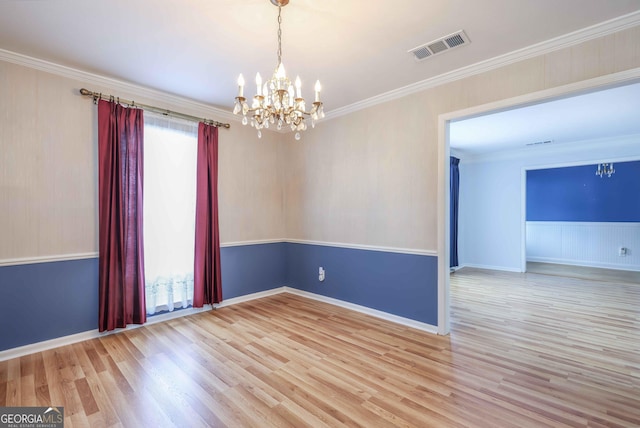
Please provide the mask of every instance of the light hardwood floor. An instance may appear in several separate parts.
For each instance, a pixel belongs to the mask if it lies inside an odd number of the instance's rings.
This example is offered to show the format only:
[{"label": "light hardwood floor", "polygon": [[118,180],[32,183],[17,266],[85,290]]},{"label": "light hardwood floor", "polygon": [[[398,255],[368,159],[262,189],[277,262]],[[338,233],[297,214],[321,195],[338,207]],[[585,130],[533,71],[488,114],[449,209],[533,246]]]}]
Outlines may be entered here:
[{"label": "light hardwood floor", "polygon": [[452,335],[437,336],[287,293],[153,325],[0,363],[0,406],[37,405],[64,405],[67,427],[186,427],[209,426],[250,427],[356,426],[477,427],[640,427],[640,286],[532,274],[504,273],[465,268],[452,275]]},{"label": "light hardwood floor", "polygon": [[619,270],[569,265],[535,262],[527,262],[527,272],[583,279],[621,283],[630,283],[640,285],[640,271],[635,271]]}]

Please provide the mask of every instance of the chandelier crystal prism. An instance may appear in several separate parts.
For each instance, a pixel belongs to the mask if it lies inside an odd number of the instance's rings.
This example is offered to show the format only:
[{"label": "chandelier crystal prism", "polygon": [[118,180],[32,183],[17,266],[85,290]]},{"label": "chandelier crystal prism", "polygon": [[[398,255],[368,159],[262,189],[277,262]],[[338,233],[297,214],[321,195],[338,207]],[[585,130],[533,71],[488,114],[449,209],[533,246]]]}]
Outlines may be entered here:
[{"label": "chandelier crystal prism", "polygon": [[595,175],[599,176],[601,178],[605,175],[609,178],[615,173],[615,169],[614,168],[613,163],[599,163],[597,166],[597,171],[596,169]]},{"label": "chandelier crystal prism", "polygon": [[306,104],[302,94],[302,85],[299,75],[295,80],[294,85],[287,76],[282,60],[282,50],[281,45],[282,33],[281,26],[282,22],[281,11],[282,7],[288,4],[289,0],[270,0],[272,4],[278,7],[278,37],[277,66],[271,78],[263,83],[260,73],[256,73],[256,93],[250,106],[244,96],[245,81],[241,73],[238,78],[238,95],[235,99],[233,114],[243,115],[242,122],[243,126],[249,124],[257,129],[258,138],[262,137],[261,129],[273,126],[278,130],[288,126],[295,133],[295,140],[301,140],[300,132],[305,131],[307,127],[306,117],[311,117],[311,127],[315,127],[315,123],[324,117],[323,104],[320,100],[321,85],[317,80],[315,86],[315,99],[310,110],[306,112]]}]

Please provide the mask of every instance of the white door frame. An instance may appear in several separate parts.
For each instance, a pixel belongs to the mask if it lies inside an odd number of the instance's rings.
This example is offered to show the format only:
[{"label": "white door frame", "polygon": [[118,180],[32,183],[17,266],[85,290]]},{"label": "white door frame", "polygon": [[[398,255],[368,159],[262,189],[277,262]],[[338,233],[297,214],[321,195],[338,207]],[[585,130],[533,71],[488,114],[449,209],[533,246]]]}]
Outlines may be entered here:
[{"label": "white door frame", "polygon": [[[449,279],[450,219],[450,193],[449,189],[450,181],[449,172],[450,164],[449,123],[454,120],[487,114],[493,111],[505,110],[565,97],[577,95],[610,86],[624,85],[640,79],[640,68],[611,74],[527,94],[439,115],[438,120],[438,190],[437,194],[438,226],[438,324],[437,333],[443,335],[450,333],[450,300]],[[525,225],[523,221],[521,234],[525,235]],[[522,248],[523,259],[526,250]],[[523,238],[522,245],[526,244]]]}]

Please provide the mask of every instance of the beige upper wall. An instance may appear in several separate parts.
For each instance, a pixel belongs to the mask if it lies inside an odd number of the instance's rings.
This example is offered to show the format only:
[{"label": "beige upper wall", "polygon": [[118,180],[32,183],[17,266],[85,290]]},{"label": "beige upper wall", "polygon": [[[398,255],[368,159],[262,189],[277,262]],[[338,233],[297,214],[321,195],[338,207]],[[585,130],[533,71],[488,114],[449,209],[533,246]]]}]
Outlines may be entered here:
[{"label": "beige upper wall", "polygon": [[287,154],[288,174],[286,184],[287,237],[294,239],[437,251],[437,187],[438,119],[439,115],[630,69],[640,67],[640,28],[636,27],[548,54],[509,65],[433,88],[322,123],[304,135],[302,143],[292,142]]},{"label": "beige upper wall", "polygon": [[[422,242],[414,232],[424,228],[424,221],[435,223],[435,218],[429,219],[424,216],[435,215],[435,210],[429,211],[428,205],[434,203],[418,184],[437,179],[435,173],[427,166],[429,159],[436,157],[435,147],[424,143],[420,135],[426,135],[434,125],[423,119],[426,113],[420,97],[411,96],[326,122],[304,135],[301,142],[292,141],[288,151],[287,210],[287,237],[295,239],[386,246],[400,246],[419,249]],[[403,116],[395,113],[400,109],[407,112]]]},{"label": "beige upper wall", "polygon": [[[0,262],[23,258],[53,257],[96,252],[98,240],[97,221],[97,109],[90,100],[79,95],[78,90],[82,87],[202,117],[212,117],[208,111],[187,111],[164,103],[132,96],[125,93],[14,64],[0,61],[0,212]],[[285,234],[282,164],[284,142],[279,134],[266,132],[259,141],[252,129],[233,122],[231,130],[219,129],[219,186],[221,239],[222,243],[252,240],[281,239]]]},{"label": "beige upper wall", "polygon": [[283,183],[284,178],[283,165],[285,144],[280,134],[262,131],[262,138],[258,140],[255,129],[234,122],[228,134],[225,130],[220,129],[219,166],[219,207],[221,243],[225,243],[266,240],[281,240],[285,235],[284,198]]},{"label": "beige upper wall", "polygon": [[[231,130],[220,130],[220,225],[222,243],[286,238],[435,251],[437,247],[437,139],[439,115],[640,66],[640,28],[633,28],[578,45],[450,83],[325,122],[306,132],[301,141],[294,141],[293,136],[266,132],[259,141],[252,129],[233,122]],[[129,94],[5,62],[0,63],[0,260],[97,252],[97,195],[96,109],[89,100],[78,95],[78,88],[83,87],[201,116],[211,117],[207,111],[188,111],[152,100],[139,99]]]},{"label": "beige upper wall", "polygon": [[97,199],[95,189],[97,181],[97,144],[94,136],[95,116],[90,102],[72,94],[74,83],[53,75],[2,62],[0,66],[0,91],[2,98],[0,105],[0,237],[0,260],[6,259],[89,252],[97,250],[97,231],[96,227]]}]

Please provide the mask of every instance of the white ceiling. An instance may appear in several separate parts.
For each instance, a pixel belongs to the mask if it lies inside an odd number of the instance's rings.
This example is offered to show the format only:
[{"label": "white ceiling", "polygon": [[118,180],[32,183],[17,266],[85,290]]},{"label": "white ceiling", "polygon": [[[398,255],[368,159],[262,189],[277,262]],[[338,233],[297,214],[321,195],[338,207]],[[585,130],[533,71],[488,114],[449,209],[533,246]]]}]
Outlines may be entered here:
[{"label": "white ceiling", "polygon": [[[290,76],[301,75],[304,95],[309,98],[316,78],[323,84],[322,98],[327,112],[434,78],[440,75],[523,49],[628,14],[639,15],[640,0],[410,0],[388,1],[354,0],[292,0],[283,10],[283,61]],[[263,77],[271,75],[276,65],[277,8],[266,0],[0,0],[0,49],[177,95],[229,111],[237,91],[236,78],[242,72],[248,82],[245,95],[254,95],[253,77],[258,70]],[[640,133],[640,84],[504,112],[451,124],[451,147],[475,153],[518,147],[534,142],[552,140],[556,143]],[[463,29],[471,40],[470,44],[418,62],[406,51]]]},{"label": "white ceiling", "polygon": [[589,93],[476,117],[450,123],[450,143],[451,147],[469,154],[476,154],[522,148],[529,144],[551,141],[551,145],[570,143],[629,135],[640,135],[640,83],[633,84]]},{"label": "white ceiling", "polygon": [[[640,0],[411,0],[389,1],[354,0],[292,0],[283,10],[283,60],[289,74],[303,78],[303,95],[311,95],[313,82],[319,78],[323,85],[323,99],[327,112],[473,64],[640,10]],[[268,77],[276,66],[276,8],[266,0],[0,0],[0,48],[66,66],[164,91],[225,109],[231,109],[236,91],[236,78],[241,71],[250,83],[256,71]],[[416,63],[407,50],[459,30],[465,30],[472,44]],[[255,91],[248,85],[249,96]]]}]

